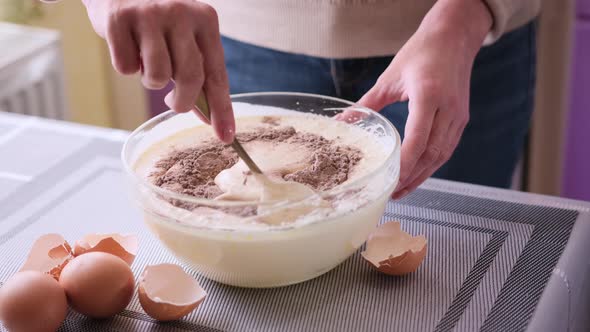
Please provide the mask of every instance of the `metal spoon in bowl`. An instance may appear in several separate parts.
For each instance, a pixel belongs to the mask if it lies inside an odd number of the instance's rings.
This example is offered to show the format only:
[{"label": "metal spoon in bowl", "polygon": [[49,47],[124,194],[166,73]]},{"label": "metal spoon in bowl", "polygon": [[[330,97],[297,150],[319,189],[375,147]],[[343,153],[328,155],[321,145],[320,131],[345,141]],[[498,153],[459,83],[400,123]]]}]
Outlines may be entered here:
[{"label": "metal spoon in bowl", "polygon": [[[260,169],[251,158],[236,138],[235,137],[231,144],[231,145],[238,155],[246,164],[250,170],[254,173],[258,174],[262,174],[262,171]],[[196,102],[197,109],[207,120],[211,120],[209,107],[208,102],[204,93],[201,93],[199,97]]]},{"label": "metal spoon in bowl", "polygon": [[[234,138],[231,146],[252,172],[254,176],[261,185],[262,189],[261,198],[261,202],[282,201],[297,201],[316,194],[314,191],[306,185],[297,182],[287,181],[276,181],[269,178],[264,174],[248,154],[238,140]],[[201,93],[195,105],[199,111],[206,119],[210,120],[210,112],[208,102],[204,93]],[[265,218],[263,221],[274,224],[289,221],[283,219],[295,219],[296,215],[292,213],[282,214]],[[295,213],[300,215],[309,211],[309,207],[301,209],[301,207],[295,210],[302,213]]]}]

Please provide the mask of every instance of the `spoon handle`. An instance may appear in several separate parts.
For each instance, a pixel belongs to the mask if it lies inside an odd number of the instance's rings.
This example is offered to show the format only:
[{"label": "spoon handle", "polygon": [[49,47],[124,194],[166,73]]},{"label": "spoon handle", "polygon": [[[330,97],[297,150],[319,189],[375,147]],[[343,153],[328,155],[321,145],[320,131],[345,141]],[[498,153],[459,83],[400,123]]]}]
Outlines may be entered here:
[{"label": "spoon handle", "polygon": [[231,145],[241,159],[245,162],[248,167],[253,173],[262,174],[262,172],[260,169],[251,158],[237,139],[234,139]]},{"label": "spoon handle", "polygon": [[[262,174],[261,170],[251,158],[236,138],[235,137],[231,145],[236,152],[240,158],[244,161],[251,171],[258,174]],[[204,93],[202,91],[201,93],[195,104],[195,105],[199,111],[206,119],[210,120],[210,111],[207,99]]]}]

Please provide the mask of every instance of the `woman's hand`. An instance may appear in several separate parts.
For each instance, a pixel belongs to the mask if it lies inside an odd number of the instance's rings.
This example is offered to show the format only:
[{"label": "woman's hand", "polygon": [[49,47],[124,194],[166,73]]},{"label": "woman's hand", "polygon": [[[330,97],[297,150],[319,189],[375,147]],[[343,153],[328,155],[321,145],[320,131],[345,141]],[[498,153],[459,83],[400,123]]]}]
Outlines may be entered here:
[{"label": "woman's hand", "polygon": [[390,104],[399,101],[409,100],[409,114],[405,129],[405,136],[402,146],[400,180],[393,198],[400,198],[414,190],[450,158],[458,143],[469,118],[469,92],[471,71],[474,59],[492,25],[492,18],[483,0],[439,0],[427,15],[416,32],[402,48],[378,80],[374,87],[359,100],[359,104],[377,111]]},{"label": "woman's hand", "polygon": [[205,91],[211,110],[211,122],[219,138],[228,144],[233,140],[235,129],[234,117],[229,94],[229,85],[224,62],[224,57],[216,12],[211,6],[194,0],[83,0],[95,31],[108,42],[113,67],[122,74],[131,74],[141,70],[142,82],[145,87],[152,89],[161,89],[172,79],[175,83],[175,88],[165,99],[166,104],[177,112],[186,112],[193,109],[201,89]]}]

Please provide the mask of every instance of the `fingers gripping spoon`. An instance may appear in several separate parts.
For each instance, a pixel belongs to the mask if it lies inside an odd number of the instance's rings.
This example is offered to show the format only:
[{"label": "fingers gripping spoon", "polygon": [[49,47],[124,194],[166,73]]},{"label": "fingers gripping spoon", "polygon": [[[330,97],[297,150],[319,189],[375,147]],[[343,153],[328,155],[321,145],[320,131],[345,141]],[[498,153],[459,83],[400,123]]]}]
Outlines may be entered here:
[{"label": "fingers gripping spoon", "polygon": [[[254,162],[248,154],[244,149],[237,139],[234,138],[231,144],[232,148],[235,150],[238,155],[246,164],[250,170],[254,173],[258,174],[262,174],[262,172],[258,166]],[[196,106],[199,111],[207,120],[211,120],[209,107],[208,102],[204,93],[201,93],[196,103]]]},{"label": "fingers gripping spoon", "polygon": [[[261,198],[261,202],[284,201],[298,201],[311,196],[316,195],[314,191],[306,185],[297,182],[285,181],[278,181],[272,180],[265,175],[248,154],[235,137],[231,146],[252,172],[254,177],[259,181],[262,187]],[[263,218],[266,223],[276,224],[296,219],[300,215],[310,212],[312,207],[308,204],[291,207],[278,213],[271,213]],[[200,113],[207,119],[210,120],[210,112],[208,102],[204,93],[201,93],[195,105]],[[265,209],[259,208],[259,215]]]}]

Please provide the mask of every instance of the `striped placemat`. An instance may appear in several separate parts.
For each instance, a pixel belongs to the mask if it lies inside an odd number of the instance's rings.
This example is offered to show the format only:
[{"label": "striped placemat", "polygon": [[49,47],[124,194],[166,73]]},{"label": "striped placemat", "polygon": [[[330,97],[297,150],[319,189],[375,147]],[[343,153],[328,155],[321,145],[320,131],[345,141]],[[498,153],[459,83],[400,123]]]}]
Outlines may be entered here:
[{"label": "striped placemat", "polygon": [[[358,253],[327,274],[302,284],[274,289],[247,289],[225,286],[208,280],[191,271],[210,295],[198,309],[182,320],[161,325],[144,314],[135,296],[125,312],[109,320],[95,321],[71,311],[61,331],[449,331],[523,331],[530,325],[550,280],[555,277],[555,271],[579,217],[588,214],[588,205],[436,180],[431,180],[420,189],[402,201],[389,203],[383,220],[400,220],[404,229],[412,234],[425,234],[429,241],[429,252],[424,263],[417,272],[405,277],[391,277],[373,272]],[[137,276],[147,264],[176,261],[144,227],[140,215],[129,198],[119,158],[124,133],[30,118],[0,114],[0,246],[0,281],[4,281],[21,266],[34,239],[45,233],[58,232],[71,241],[91,232],[106,233],[117,232],[138,234],[140,240],[140,251],[132,267]]]}]

